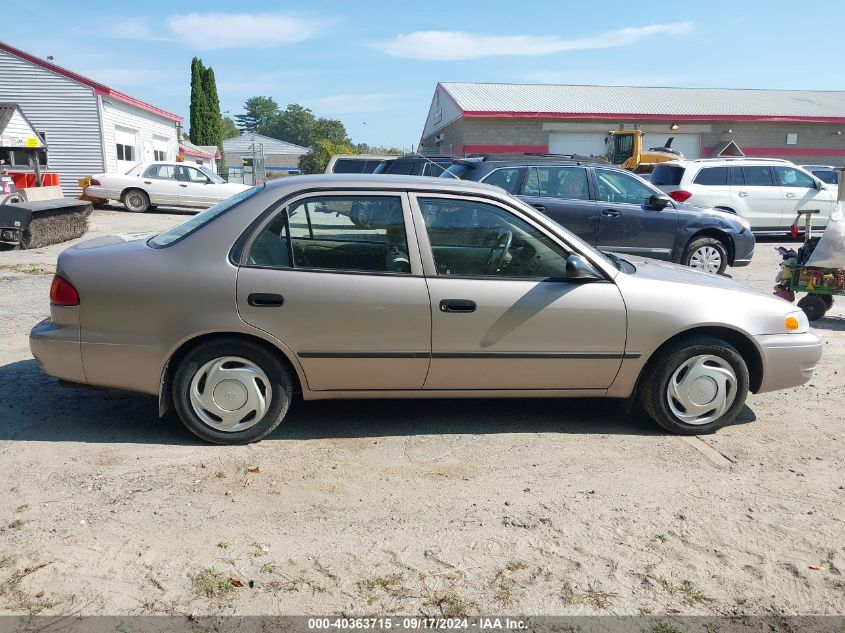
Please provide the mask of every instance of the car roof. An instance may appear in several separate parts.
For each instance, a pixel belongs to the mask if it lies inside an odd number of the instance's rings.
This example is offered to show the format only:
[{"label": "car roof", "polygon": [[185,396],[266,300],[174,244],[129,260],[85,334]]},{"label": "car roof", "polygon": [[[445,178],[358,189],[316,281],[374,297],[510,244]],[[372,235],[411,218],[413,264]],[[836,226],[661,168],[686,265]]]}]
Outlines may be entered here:
[{"label": "car roof", "polygon": [[267,190],[276,188],[307,189],[321,188],[334,189],[368,189],[436,191],[446,193],[476,193],[487,195],[494,193],[501,198],[503,190],[499,187],[473,181],[448,178],[406,175],[364,174],[318,174],[314,175],[293,176],[268,182],[266,186]]},{"label": "car roof", "polygon": [[671,166],[688,168],[695,165],[702,166],[725,166],[735,164],[781,164],[791,166],[798,166],[791,161],[783,159],[762,157],[721,157],[717,158],[711,158],[689,159],[674,160],[657,163],[656,166]]},{"label": "car roof", "polygon": [[832,165],[826,165],[810,164],[808,165],[799,165],[805,169],[816,169],[835,170],[842,169]]}]

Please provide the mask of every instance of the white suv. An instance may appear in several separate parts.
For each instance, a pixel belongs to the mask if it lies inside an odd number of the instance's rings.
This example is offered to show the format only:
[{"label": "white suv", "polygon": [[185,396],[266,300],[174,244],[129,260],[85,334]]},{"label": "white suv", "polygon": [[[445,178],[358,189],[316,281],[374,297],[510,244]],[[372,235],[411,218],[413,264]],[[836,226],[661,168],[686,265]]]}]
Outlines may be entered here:
[{"label": "white suv", "polygon": [[813,217],[814,227],[824,227],[836,203],[836,187],[826,184],[805,170],[786,160],[762,158],[720,158],[673,161],[657,164],[649,181],[675,200],[703,207],[712,207],[738,214],[749,221],[754,233],[787,233],[799,210],[819,210],[819,215]]}]

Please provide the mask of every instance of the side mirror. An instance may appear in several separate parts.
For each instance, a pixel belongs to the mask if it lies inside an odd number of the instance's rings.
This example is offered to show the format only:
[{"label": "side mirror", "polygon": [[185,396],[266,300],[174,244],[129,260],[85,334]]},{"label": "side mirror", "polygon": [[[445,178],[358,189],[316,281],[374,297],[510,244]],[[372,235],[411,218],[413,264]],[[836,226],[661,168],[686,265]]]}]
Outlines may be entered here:
[{"label": "side mirror", "polygon": [[574,253],[568,256],[566,260],[566,280],[599,280],[603,279],[602,275],[581,255]]},{"label": "side mirror", "polygon": [[662,210],[671,205],[671,200],[668,196],[655,194],[649,198],[647,202],[647,206],[658,210]]}]

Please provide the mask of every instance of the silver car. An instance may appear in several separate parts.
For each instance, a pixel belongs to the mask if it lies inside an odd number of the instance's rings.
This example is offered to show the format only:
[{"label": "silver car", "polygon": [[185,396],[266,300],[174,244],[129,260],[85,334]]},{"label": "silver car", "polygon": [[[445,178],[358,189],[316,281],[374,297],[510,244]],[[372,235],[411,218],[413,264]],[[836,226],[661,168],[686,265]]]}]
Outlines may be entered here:
[{"label": "silver car", "polygon": [[734,421],[749,391],[757,393],[797,386],[809,380],[821,356],[821,345],[802,312],[786,301],[751,290],[731,280],[671,264],[600,253],[524,203],[496,187],[472,182],[419,177],[328,175],[289,178],[242,193],[159,235],[101,237],[63,251],[51,289],[51,317],[33,328],[30,337],[31,350],[43,370],[62,381],[157,395],[162,416],[172,405],[191,432],[212,443],[238,444],[261,440],[283,420],[295,392],[305,399],[507,397],[605,397],[637,402],[668,432],[706,434]]}]

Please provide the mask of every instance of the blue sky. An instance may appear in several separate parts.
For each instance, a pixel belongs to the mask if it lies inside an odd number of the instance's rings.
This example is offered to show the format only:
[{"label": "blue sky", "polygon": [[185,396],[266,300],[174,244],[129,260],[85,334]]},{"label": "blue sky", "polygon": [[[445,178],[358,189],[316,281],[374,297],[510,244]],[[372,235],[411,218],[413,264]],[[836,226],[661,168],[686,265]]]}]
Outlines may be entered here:
[{"label": "blue sky", "polygon": [[245,3],[148,0],[138,3],[3,0],[16,18],[0,25],[0,39],[41,57],[52,55],[56,63],[187,118],[190,60],[195,54],[215,69],[222,109],[237,115],[248,96],[270,95],[283,105],[296,101],[311,108],[317,115],[342,119],[354,141],[409,147],[418,141],[433,90],[438,81],[599,84],[845,90],[840,69],[845,3],[799,4],[782,1],[637,2],[501,1],[468,2],[370,1],[281,2]]}]

